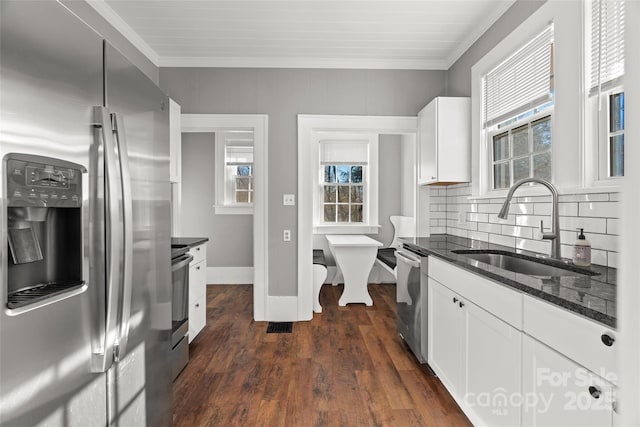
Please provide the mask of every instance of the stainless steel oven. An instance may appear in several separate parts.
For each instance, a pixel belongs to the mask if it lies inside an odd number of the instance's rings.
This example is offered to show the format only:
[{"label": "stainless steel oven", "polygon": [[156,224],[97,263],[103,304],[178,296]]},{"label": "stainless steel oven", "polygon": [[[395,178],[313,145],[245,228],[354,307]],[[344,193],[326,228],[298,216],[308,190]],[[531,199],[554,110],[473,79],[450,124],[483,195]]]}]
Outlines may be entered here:
[{"label": "stainless steel oven", "polygon": [[172,357],[172,377],[174,380],[186,365],[189,359],[188,344],[188,308],[189,286],[189,263],[193,260],[192,256],[188,254],[188,247],[172,248],[171,254],[172,258],[172,334],[171,341],[172,349],[171,353]]}]

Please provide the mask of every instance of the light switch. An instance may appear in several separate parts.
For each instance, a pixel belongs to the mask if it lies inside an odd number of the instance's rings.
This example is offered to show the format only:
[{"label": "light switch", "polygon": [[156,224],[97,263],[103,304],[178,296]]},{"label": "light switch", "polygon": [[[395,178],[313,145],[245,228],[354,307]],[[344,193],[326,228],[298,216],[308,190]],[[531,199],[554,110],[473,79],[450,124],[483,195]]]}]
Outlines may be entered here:
[{"label": "light switch", "polygon": [[295,204],[295,195],[293,194],[284,194],[283,197],[283,205],[286,206],[294,206]]}]

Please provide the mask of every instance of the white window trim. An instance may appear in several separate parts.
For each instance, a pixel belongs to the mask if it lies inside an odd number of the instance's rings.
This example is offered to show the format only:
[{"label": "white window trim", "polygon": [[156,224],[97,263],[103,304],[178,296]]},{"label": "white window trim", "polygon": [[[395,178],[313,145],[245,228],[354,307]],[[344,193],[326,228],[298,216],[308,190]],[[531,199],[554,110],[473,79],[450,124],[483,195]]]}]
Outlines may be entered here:
[{"label": "white window trim", "polygon": [[227,185],[226,170],[225,141],[223,137],[224,131],[215,132],[215,192],[215,199],[216,203],[213,207],[216,215],[252,215],[254,211],[253,203],[249,204],[240,204],[226,203],[225,198],[225,186]]},{"label": "white window trim", "polygon": [[[537,35],[549,22],[554,22],[554,102],[552,134],[552,176],[556,187],[573,188],[584,188],[585,148],[583,141],[584,85],[583,51],[575,46],[582,46],[583,30],[582,7],[581,2],[546,2],[518,27],[501,41],[471,68],[472,100],[472,198],[487,198],[505,197],[507,190],[491,190],[491,184],[488,153],[488,140],[482,125],[482,77],[497,64]],[[559,161],[555,159],[575,159],[575,162]]]},{"label": "white window trim", "polygon": [[[379,139],[377,134],[350,133],[342,132],[313,132],[311,154],[314,167],[312,169],[315,192],[313,200],[313,234],[378,234],[380,226],[378,214],[379,210],[378,203],[379,157],[378,159]],[[356,224],[344,224],[324,223],[321,214],[323,203],[322,167],[320,163],[320,141],[328,139],[332,140],[350,142],[354,141],[355,134],[358,141],[366,141],[369,147],[369,158],[365,170],[364,210],[363,215],[365,222]]]}]

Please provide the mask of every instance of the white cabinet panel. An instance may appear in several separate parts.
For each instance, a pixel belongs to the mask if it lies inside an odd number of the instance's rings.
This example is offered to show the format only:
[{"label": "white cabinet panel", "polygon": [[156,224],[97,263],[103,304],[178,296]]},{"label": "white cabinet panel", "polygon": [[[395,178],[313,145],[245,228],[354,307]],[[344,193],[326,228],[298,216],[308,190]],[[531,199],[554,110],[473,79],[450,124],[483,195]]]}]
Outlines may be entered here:
[{"label": "white cabinet panel", "polygon": [[170,105],[169,124],[170,146],[170,182],[181,182],[181,106],[171,99],[169,101]]},{"label": "white cabinet panel", "polygon": [[465,355],[466,389],[465,402],[481,424],[492,426],[519,426],[521,415],[521,407],[518,400],[512,399],[519,396],[521,389],[522,351],[521,349],[522,333],[474,304],[463,302],[463,313],[465,320]]},{"label": "white cabinet panel", "polygon": [[429,321],[428,325],[429,331],[428,362],[431,367],[452,394],[461,396],[464,392],[463,353],[463,339],[464,329],[463,318],[458,305],[459,297],[449,289],[429,277],[428,284],[429,299],[428,304]]},{"label": "white cabinet panel", "polygon": [[523,413],[523,426],[578,426],[582,427],[597,426],[611,426],[613,422],[613,386],[561,354],[525,334],[523,340],[523,395],[525,402]]},{"label": "white cabinet panel", "polygon": [[470,98],[462,97],[437,97],[426,106],[418,113],[419,131],[419,147],[418,184],[424,184],[470,182],[471,169],[471,111]]},{"label": "white cabinet panel", "polygon": [[203,296],[196,300],[192,304],[190,301],[189,312],[189,343],[191,343],[195,338],[202,330],[206,324],[206,296]]}]

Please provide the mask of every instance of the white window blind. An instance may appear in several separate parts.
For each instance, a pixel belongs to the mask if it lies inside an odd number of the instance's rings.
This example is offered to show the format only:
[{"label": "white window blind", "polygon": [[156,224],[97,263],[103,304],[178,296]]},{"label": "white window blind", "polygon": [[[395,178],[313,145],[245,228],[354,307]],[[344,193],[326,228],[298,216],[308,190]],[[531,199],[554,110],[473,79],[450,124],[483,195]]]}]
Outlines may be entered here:
[{"label": "white window blind", "polygon": [[237,166],[250,165],[254,162],[253,155],[253,147],[243,146],[226,146],[226,162],[227,166]]},{"label": "white window blind", "polygon": [[368,143],[364,142],[352,142],[342,141],[338,142],[332,141],[320,141],[320,161],[322,165],[367,165],[368,161]]},{"label": "white window blind", "polygon": [[593,0],[591,10],[591,64],[590,95],[596,94],[600,91],[617,86],[621,83],[621,78],[624,74],[624,39],[625,13],[624,0]]},{"label": "white window blind", "polygon": [[484,127],[490,127],[505,120],[527,111],[552,100],[553,80],[553,24],[550,24],[537,36],[485,75],[483,80],[484,114]]}]

